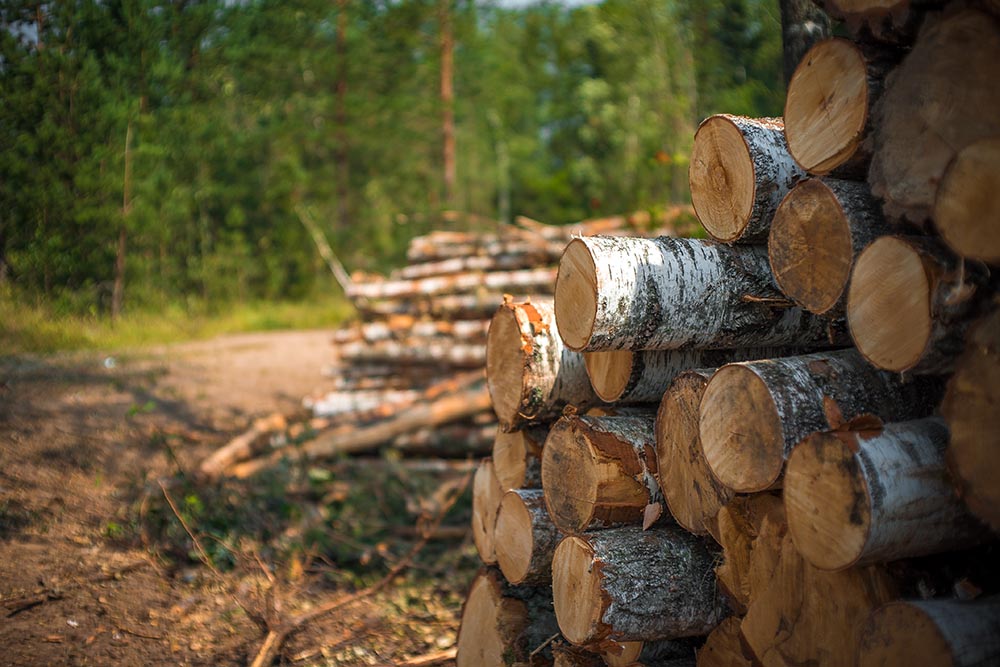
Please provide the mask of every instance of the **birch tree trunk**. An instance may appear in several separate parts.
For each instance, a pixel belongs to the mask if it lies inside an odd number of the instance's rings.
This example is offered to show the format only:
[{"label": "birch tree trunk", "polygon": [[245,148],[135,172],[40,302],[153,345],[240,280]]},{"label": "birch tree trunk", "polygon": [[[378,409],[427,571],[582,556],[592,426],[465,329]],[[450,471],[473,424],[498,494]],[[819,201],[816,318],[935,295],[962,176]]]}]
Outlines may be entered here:
[{"label": "birch tree trunk", "polygon": [[517,489],[507,491],[502,498],[496,519],[494,541],[498,564],[505,577],[511,584],[551,585],[551,566],[553,553],[562,536],[550,518],[545,507],[544,495],[542,489]]},{"label": "birch tree trunk", "polygon": [[711,571],[714,555],[701,540],[674,526],[644,531],[636,526],[595,532],[566,538],[558,546],[553,559],[553,598],[556,616],[563,635],[571,642],[581,645],[605,640],[624,641],[667,639],[708,634],[727,614],[718,594]]},{"label": "birch tree trunk", "polygon": [[568,245],[561,261],[556,286],[555,311],[560,335],[569,349],[587,352],[625,349],[636,350],[689,348],[804,347],[828,346],[846,340],[838,326],[792,306],[774,283],[763,247],[731,247],[694,239],[662,237],[655,239],[589,237],[575,239]]},{"label": "birch tree trunk", "polygon": [[814,566],[824,570],[838,570],[855,565],[895,560],[970,547],[985,539],[987,530],[962,504],[946,470],[945,455],[948,443],[948,428],[940,418],[890,424],[880,431],[815,433],[796,446],[789,458],[784,487],[789,530],[800,554]]},{"label": "birch tree trunk", "polygon": [[941,383],[935,378],[923,377],[904,382],[899,376],[872,368],[854,349],[769,360],[730,364],[718,370],[706,387],[700,407],[700,435],[706,460],[712,471],[722,484],[738,492],[753,492],[769,488],[779,480],[787,457],[795,445],[812,432],[837,428],[864,415],[874,415],[887,422],[924,417],[932,412],[941,394]]},{"label": "birch tree trunk", "polygon": [[708,233],[717,240],[725,243],[740,242],[749,243],[766,239],[770,222],[780,201],[797,182],[806,176],[789,154],[782,119],[769,118],[755,119],[725,114],[710,116],[701,123],[695,135],[689,170],[689,183],[692,202],[698,218]]}]

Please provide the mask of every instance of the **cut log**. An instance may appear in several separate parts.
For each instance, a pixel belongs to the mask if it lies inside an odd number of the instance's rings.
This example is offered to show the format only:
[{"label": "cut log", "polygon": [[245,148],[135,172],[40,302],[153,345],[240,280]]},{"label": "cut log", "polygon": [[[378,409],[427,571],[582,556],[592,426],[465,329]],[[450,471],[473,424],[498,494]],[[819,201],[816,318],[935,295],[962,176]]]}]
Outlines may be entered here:
[{"label": "cut log", "polygon": [[492,451],[492,458],[495,472],[503,489],[541,488],[541,453],[549,429],[542,427],[531,427],[520,431],[506,432],[498,428],[496,433]]},{"label": "cut log", "polygon": [[552,650],[554,662],[552,667],[604,667],[605,663],[600,655],[587,650],[583,648],[570,645],[563,642],[553,644]]},{"label": "cut log", "polygon": [[965,548],[976,544],[986,537],[986,527],[971,515],[958,498],[946,469],[945,454],[948,444],[948,427],[938,418],[891,424],[881,430],[815,433],[796,446],[789,457],[783,490],[790,533],[800,554],[814,566],[826,570],[838,570],[858,564],[867,564]]},{"label": "cut log", "polygon": [[689,664],[693,666],[697,647],[697,638],[683,638],[654,641],[646,641],[620,642],[604,641],[601,652],[607,667],[671,667]]},{"label": "cut log", "polygon": [[555,274],[552,268],[536,268],[513,271],[473,272],[411,280],[379,280],[361,283],[355,282],[347,295],[352,299],[394,299],[474,292],[484,290],[495,291],[512,291],[517,290],[531,292],[550,290]]},{"label": "cut log", "polygon": [[942,237],[955,252],[964,257],[993,264],[1000,264],[1000,199],[997,195],[1000,190],[1000,137],[993,137],[972,143],[959,151],[946,169],[935,199],[933,219]]},{"label": "cut log", "polygon": [[279,431],[283,431],[288,426],[286,417],[280,413],[273,413],[267,417],[255,419],[249,429],[234,438],[222,447],[216,450],[199,464],[198,473],[208,479],[216,479],[224,474],[225,470],[235,463],[252,457],[260,447],[260,443],[270,434]]},{"label": "cut log", "polygon": [[814,45],[803,57],[789,83],[784,112],[784,124],[789,152],[803,170],[815,175],[827,175],[834,171],[843,177],[865,178],[871,149],[865,142],[871,126],[871,109],[882,92],[884,76],[898,59],[898,54],[882,50],[866,49],[843,38],[829,38]]},{"label": "cut log", "polygon": [[426,427],[395,437],[390,444],[391,448],[409,455],[424,455],[440,457],[452,457],[485,456],[490,454],[494,439],[495,425],[479,425],[467,423],[454,423],[433,427]]},{"label": "cut log", "polygon": [[661,516],[667,516],[656,480],[655,436],[652,417],[606,417],[572,416],[562,418],[552,426],[543,450],[542,463],[542,484],[549,513],[557,527],[565,533],[575,533],[594,527],[646,523]]},{"label": "cut log", "polygon": [[997,473],[1000,468],[1000,449],[997,445],[996,436],[1000,431],[1000,355],[1000,310],[996,310],[979,321],[971,330],[965,350],[957,364],[957,369],[949,382],[941,409],[951,431],[951,441],[948,454],[949,466],[960,488],[962,497],[972,512],[990,525],[994,531],[1000,532],[1000,483]]},{"label": "cut log", "polygon": [[723,560],[715,569],[719,587],[734,613],[744,614],[755,595],[769,585],[771,576],[778,562],[787,528],[784,511],[780,498],[771,494],[763,493],[750,496],[740,496],[721,509],[716,520],[716,541],[723,547]]},{"label": "cut log", "polygon": [[912,42],[923,20],[927,10],[945,3],[949,0],[815,0],[831,17],[845,22],[849,34],[857,41],[871,41],[902,45]]},{"label": "cut log", "polygon": [[847,315],[851,335],[861,354],[873,365],[890,371],[920,373],[943,373],[952,369],[955,358],[961,351],[968,324],[978,314],[988,293],[986,286],[989,273],[982,264],[958,260],[940,243],[920,237],[887,237],[876,240],[861,253],[856,261],[848,292]]},{"label": "cut log", "polygon": [[540,243],[537,235],[534,239],[516,238],[502,238],[494,234],[467,234],[462,238],[451,236],[443,237],[438,233],[412,239],[407,249],[407,258],[410,263],[417,265],[473,257],[486,257],[519,255],[531,258],[534,266],[543,265],[557,261],[564,244],[558,242]]},{"label": "cut log", "polygon": [[553,600],[559,627],[568,641],[581,645],[607,640],[626,641],[667,639],[708,634],[727,614],[717,592],[712,570],[714,555],[702,541],[676,526],[644,531],[637,527],[626,527],[567,537],[558,546],[553,559]]},{"label": "cut log", "polygon": [[[495,312],[497,302],[501,296],[499,292],[484,291],[473,294],[461,294],[374,301],[356,307],[363,317],[403,315],[418,317],[439,317],[468,318],[489,317]],[[531,299],[531,293],[518,292],[517,300]],[[544,292],[551,293],[551,286]]]},{"label": "cut log", "polygon": [[551,588],[514,587],[506,583],[500,573],[491,568],[483,568],[474,580],[464,606],[457,642],[457,667],[504,667],[516,663],[540,667],[552,661],[551,651],[530,655],[558,631],[551,605]]},{"label": "cut log", "polygon": [[885,213],[890,219],[903,218],[920,225],[930,218],[938,188],[946,169],[959,151],[978,141],[1000,136],[1000,115],[990,111],[1000,107],[1000,87],[995,85],[996,62],[1000,62],[1000,18],[972,9],[946,13],[924,26],[913,48],[887,82],[886,89],[876,109],[873,156],[868,177],[873,193],[883,200]]},{"label": "cut log", "polygon": [[441,364],[459,368],[479,368],[485,364],[486,356],[484,347],[481,343],[465,344],[445,339],[432,340],[418,339],[393,340],[383,340],[372,343],[361,341],[345,344],[337,349],[342,362],[351,363],[371,363],[388,362],[400,365],[415,364]]},{"label": "cut log", "polygon": [[858,254],[877,237],[889,233],[889,226],[884,222],[879,205],[871,196],[866,185],[847,181],[810,179],[799,184],[785,197],[774,218],[768,244],[770,267],[781,290],[798,305],[812,313],[838,317],[843,315],[851,269]]},{"label": "cut log", "polygon": [[970,667],[1000,664],[1000,595],[969,601],[947,600],[901,601],[890,603],[874,611],[865,622],[859,645],[857,665],[861,667],[894,667],[898,665],[918,665],[930,667]]},{"label": "cut log", "polygon": [[854,349],[761,361],[735,363],[720,368],[707,384],[700,408],[700,435],[705,457],[713,473],[723,484],[737,492],[753,492],[770,488],[778,482],[788,455],[794,445],[813,432],[835,429],[861,416],[872,414],[885,421],[899,421],[924,417],[931,413],[941,394],[940,380],[929,377],[914,378],[905,382],[897,375],[872,368]]},{"label": "cut log", "polygon": [[768,586],[753,597],[748,611],[741,625],[741,633],[747,647],[753,654],[755,663],[765,667],[809,664],[827,667],[847,667],[854,664],[855,656],[850,648],[857,645],[862,627],[861,620],[875,608],[895,598],[897,594],[894,584],[882,569],[877,567],[853,568],[837,572],[821,571],[808,564],[795,550],[790,537],[786,535],[782,545],[780,559]]},{"label": "cut log", "polygon": [[495,523],[494,542],[498,565],[509,582],[513,584],[550,585],[552,556],[558,543],[563,537],[553,523],[546,510],[542,489],[519,489],[507,491],[502,498]]},{"label": "cut log", "polygon": [[727,246],[701,240],[663,237],[653,239],[591,237],[572,240],[560,262],[556,285],[555,312],[560,335],[570,349],[587,352],[613,350],[674,349],[690,347],[716,349],[755,347],[812,347],[840,343],[846,339],[834,325],[792,306],[773,281],[764,248]]},{"label": "cut log", "polygon": [[480,558],[487,565],[497,564],[497,555],[495,545],[495,530],[497,516],[504,491],[496,477],[491,459],[487,458],[482,460],[473,478],[472,502],[472,524],[473,540]]},{"label": "cut log", "polygon": [[[396,316],[382,320],[362,323],[355,328],[357,338],[372,343],[384,340],[431,339],[445,337],[454,342],[484,342],[488,330],[489,320],[481,319],[449,321],[445,320],[419,320],[411,316]],[[342,344],[353,340],[342,340]]]},{"label": "cut log", "polygon": [[359,413],[371,411],[387,404],[392,405],[410,405],[423,396],[423,392],[414,389],[384,390],[334,391],[315,399],[308,397],[303,400],[303,406],[307,409],[311,410],[314,417],[328,418],[337,416],[347,413]]},{"label": "cut log", "polygon": [[433,261],[411,264],[393,272],[390,277],[391,280],[417,280],[448,275],[461,274],[474,272],[513,271],[535,268],[548,264],[556,264],[559,252],[552,253],[540,248],[531,252],[507,252],[495,255],[479,255],[471,254]]},{"label": "cut log", "polygon": [[655,421],[655,435],[660,487],[671,514],[680,526],[696,534],[708,534],[708,526],[722,507],[732,499],[733,492],[716,479],[705,460],[699,434],[699,408],[704,389],[715,369],[696,369],[683,372],[676,377],[663,396]]},{"label": "cut log", "polygon": [[729,617],[722,621],[708,636],[703,646],[697,651],[697,667],[752,667],[752,661],[744,655],[740,631],[741,622],[739,618]]},{"label": "cut log", "polygon": [[516,430],[535,422],[550,420],[559,416],[567,405],[582,409],[599,401],[590,385],[582,355],[565,348],[559,335],[551,301],[537,301],[522,303],[505,302],[495,313],[490,327],[486,351],[488,384],[495,411],[503,430]]},{"label": "cut log", "polygon": [[766,238],[771,219],[780,201],[795,184],[806,175],[795,163],[788,151],[782,119],[767,118],[757,119],[721,114],[704,119],[696,132],[690,160],[689,181],[692,202],[698,218],[706,230],[714,238],[725,243],[762,241]]}]

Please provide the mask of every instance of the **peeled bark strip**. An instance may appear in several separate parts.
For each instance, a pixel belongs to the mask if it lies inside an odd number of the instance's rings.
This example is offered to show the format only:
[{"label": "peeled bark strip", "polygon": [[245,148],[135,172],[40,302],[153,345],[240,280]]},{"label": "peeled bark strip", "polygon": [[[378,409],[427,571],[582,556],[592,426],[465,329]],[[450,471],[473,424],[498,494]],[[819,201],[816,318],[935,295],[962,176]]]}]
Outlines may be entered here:
[{"label": "peeled bark strip", "polygon": [[952,369],[955,358],[961,351],[968,325],[979,312],[987,292],[985,288],[989,273],[982,265],[957,259],[939,243],[922,237],[881,237],[865,249],[856,261],[848,293],[847,316],[851,335],[861,354],[873,365],[890,371],[920,373],[944,373]]},{"label": "peeled bark strip", "polygon": [[497,556],[495,548],[495,529],[497,515],[504,491],[496,477],[491,459],[487,458],[482,460],[473,478],[472,502],[472,522],[473,540],[480,558],[485,563],[489,565],[497,563]]},{"label": "peeled bark strip", "polygon": [[789,152],[802,169],[814,175],[826,175],[835,170],[840,174],[864,179],[870,156],[870,148],[865,142],[871,126],[871,110],[882,91],[884,75],[897,59],[883,51],[863,50],[861,46],[841,38],[828,38],[814,45],[803,57],[789,83],[784,112],[784,126]]},{"label": "peeled bark strip", "polygon": [[942,237],[955,252],[964,257],[993,264],[1000,264],[1000,199],[997,195],[1000,190],[1000,137],[994,137],[973,143],[960,150],[945,171],[935,199],[933,219]]},{"label": "peeled bark strip", "polygon": [[464,606],[457,642],[457,667],[505,667],[515,662],[538,667],[551,663],[551,652],[546,651],[531,658],[532,652],[558,631],[551,604],[551,588],[511,587],[495,569],[485,568],[474,579]]},{"label": "peeled bark strip", "polygon": [[704,645],[697,652],[697,666],[702,667],[752,667],[752,662],[744,655],[741,642],[740,629],[741,622],[739,618],[729,617],[722,621],[708,636]]},{"label": "peeled bark strip", "polygon": [[884,201],[884,209],[888,218],[905,218],[916,225],[930,218],[939,184],[946,169],[960,150],[980,140],[1000,136],[1000,115],[994,112],[1000,105],[1000,88],[996,84],[996,63],[1000,61],[1000,19],[984,12],[970,9],[957,12],[947,12],[924,27],[912,50],[888,80],[885,92],[876,110],[873,157],[868,177],[873,193]]},{"label": "peeled bark strip", "polygon": [[558,546],[553,559],[553,600],[559,626],[567,640],[576,644],[590,644],[605,640],[620,641],[652,640],[705,635],[727,615],[718,595],[711,571],[714,555],[701,540],[674,526],[644,531],[635,526],[567,537]]},{"label": "peeled bark strip", "polygon": [[495,313],[490,327],[486,351],[488,384],[494,408],[503,430],[517,430],[533,422],[550,420],[559,416],[568,404],[580,409],[599,402],[588,380],[583,356],[566,348],[559,334],[551,301],[536,301],[521,303],[505,302]]},{"label": "peeled bark strip", "polygon": [[535,427],[509,433],[498,429],[493,444],[492,457],[495,473],[503,489],[541,488],[541,451],[548,434],[548,429],[543,427]]},{"label": "peeled bark strip", "polygon": [[712,471],[722,484],[738,492],[754,492],[769,488],[779,480],[786,460],[793,446],[813,432],[835,429],[863,415],[874,415],[884,421],[899,421],[927,416],[933,409],[940,395],[940,382],[933,378],[913,378],[905,382],[897,375],[872,368],[854,349],[760,361],[735,363],[720,368],[707,384],[700,408],[700,435],[705,457]]},{"label": "peeled bark strip", "polygon": [[774,284],[764,248],[721,245],[697,239],[662,237],[655,239],[591,237],[572,240],[561,259],[556,286],[555,309],[560,335],[568,348],[580,351],[675,349],[689,347],[713,349],[831,345],[845,341],[843,334],[828,322],[794,307]]},{"label": "peeled bark strip", "polygon": [[700,124],[694,139],[689,170],[689,180],[692,202],[698,218],[708,233],[714,238],[724,243],[761,241],[766,238],[771,219],[780,201],[796,182],[807,175],[795,163],[788,151],[782,119],[767,118],[755,119],[725,114],[710,116]]},{"label": "peeled bark strip", "polygon": [[654,519],[666,515],[656,477],[657,470],[653,421],[652,417],[607,417],[573,416],[560,419],[551,429],[542,455],[542,484],[549,513],[557,527],[565,533],[576,533],[589,528],[628,524],[643,524],[649,505],[657,506]]},{"label": "peeled bark strip", "polygon": [[878,606],[896,598],[897,592],[890,578],[879,567],[853,568],[837,572],[817,570],[800,557],[787,535],[782,544],[780,559],[768,586],[752,598],[750,607],[741,624],[741,633],[756,661],[765,667],[808,664],[826,667],[848,667],[854,665],[855,656],[852,648],[857,645],[865,616]]},{"label": "peeled bark strip", "polygon": [[778,210],[772,223],[768,246],[769,261],[775,280],[783,292],[797,304],[812,313],[831,316],[842,316],[852,267],[858,254],[877,237],[890,232],[878,205],[864,184],[830,179],[810,179],[799,184],[785,198]]},{"label": "peeled bark strip", "polygon": [[554,550],[563,536],[554,525],[546,510],[542,489],[519,489],[507,491],[501,500],[495,524],[494,543],[499,567],[509,582],[513,584],[547,585],[551,583],[551,563]]},{"label": "peeled bark strip", "polygon": [[995,531],[1000,532],[1000,483],[996,474],[1000,467],[1000,449],[996,445],[996,435],[1000,430],[1000,354],[1000,310],[996,310],[972,327],[966,347],[948,384],[941,410],[951,430],[951,441],[948,453],[949,466],[960,488],[960,494],[971,511],[991,526]]},{"label": "peeled bark strip", "polygon": [[949,600],[899,601],[888,604],[874,611],[866,620],[860,640],[857,664],[861,667],[893,667],[897,665],[925,665],[929,667],[973,667],[1000,663],[1000,595],[969,601]]},{"label": "peeled bark strip", "polygon": [[715,478],[705,460],[699,434],[699,407],[704,390],[715,369],[697,369],[683,372],[676,377],[664,394],[656,416],[655,433],[659,484],[670,512],[679,525],[696,534],[708,534],[708,524],[733,497],[733,492]]},{"label": "peeled bark strip", "polygon": [[826,570],[838,570],[857,564],[868,564],[965,548],[980,542],[988,531],[972,516],[958,498],[946,469],[945,454],[948,444],[948,428],[940,418],[890,424],[880,431],[815,433],[795,447],[788,461],[784,490],[789,529],[798,551],[814,566]]},{"label": "peeled bark strip", "polygon": [[764,493],[750,496],[740,496],[721,509],[717,518],[716,539],[723,549],[723,560],[715,569],[719,587],[733,611],[742,615],[756,595],[769,585],[771,576],[779,560],[783,540],[787,530],[784,508],[779,497]]},{"label": "peeled bark strip", "polygon": [[912,41],[929,9],[944,4],[948,0],[815,0],[831,17],[845,22],[849,33],[855,40],[883,42],[893,44],[905,45]]}]

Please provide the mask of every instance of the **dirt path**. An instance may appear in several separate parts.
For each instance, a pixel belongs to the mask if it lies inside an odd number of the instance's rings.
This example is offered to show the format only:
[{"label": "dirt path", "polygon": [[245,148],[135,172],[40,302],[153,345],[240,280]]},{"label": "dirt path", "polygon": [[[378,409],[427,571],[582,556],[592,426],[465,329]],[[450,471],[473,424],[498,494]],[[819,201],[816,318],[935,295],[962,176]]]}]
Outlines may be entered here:
[{"label": "dirt path", "polygon": [[[156,480],[189,468],[256,416],[295,409],[303,396],[325,385],[319,370],[331,357],[329,331],[238,335],[135,353],[74,355],[40,358],[0,358],[0,602],[0,665],[64,665],[243,664],[262,632],[234,601],[231,594],[259,584],[259,578],[237,569],[220,581],[204,567],[190,561],[175,566],[156,556],[156,545],[147,544],[142,521],[151,497],[162,501]],[[326,631],[335,632],[356,623],[374,623],[372,610],[361,609]]]}]

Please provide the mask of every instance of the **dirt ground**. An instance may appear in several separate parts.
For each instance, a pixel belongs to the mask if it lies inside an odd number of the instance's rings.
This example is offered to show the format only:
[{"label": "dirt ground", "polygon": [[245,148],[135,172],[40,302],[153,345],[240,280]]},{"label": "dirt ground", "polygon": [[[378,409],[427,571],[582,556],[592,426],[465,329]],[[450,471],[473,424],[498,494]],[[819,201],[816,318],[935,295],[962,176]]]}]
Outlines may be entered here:
[{"label": "dirt ground", "polygon": [[[178,485],[204,456],[247,427],[253,417],[298,409],[303,396],[325,386],[319,369],[331,359],[330,331],[307,331],[239,335],[139,352],[0,359],[0,665],[247,665],[264,638],[264,627],[375,580],[343,576],[322,552],[307,559],[278,562],[265,540],[252,543],[234,566],[210,569],[193,552],[185,557],[184,547],[193,547],[167,510],[166,497],[178,504],[191,503],[188,486]],[[326,665],[405,664],[406,657],[445,651],[453,645],[462,581],[454,589],[436,590],[432,572],[418,585],[410,577],[303,628],[288,639],[276,664]],[[314,562],[326,562],[326,576],[317,576]],[[244,489],[224,490],[236,504]],[[161,527],[172,521],[173,541]],[[448,547],[468,550],[467,543]]]}]

